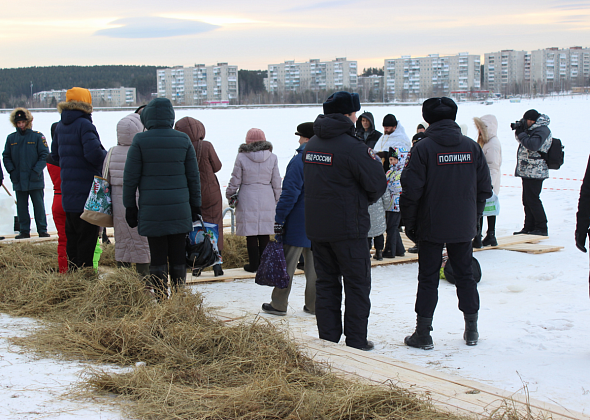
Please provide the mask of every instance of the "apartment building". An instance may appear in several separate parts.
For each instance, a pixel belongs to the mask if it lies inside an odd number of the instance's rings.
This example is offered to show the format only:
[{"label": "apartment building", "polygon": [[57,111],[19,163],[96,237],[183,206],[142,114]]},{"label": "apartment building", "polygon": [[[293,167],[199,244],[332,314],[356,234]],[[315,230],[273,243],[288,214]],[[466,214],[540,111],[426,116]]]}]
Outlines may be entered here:
[{"label": "apartment building", "polygon": [[[484,54],[485,63],[484,66],[484,84],[485,88],[495,93],[500,93],[505,95],[511,93],[524,93],[525,85],[525,81],[530,81],[530,55],[525,51],[503,50],[502,51]],[[524,71],[528,68],[528,73]]]},{"label": "apartment building", "polygon": [[207,66],[203,64],[197,64],[192,67],[185,67],[179,66],[171,68],[157,70],[157,97],[165,97],[171,100],[174,105],[205,105],[212,104],[217,105],[228,104],[233,100],[238,100],[238,67],[227,63],[219,63],[215,65]]},{"label": "apartment building", "polygon": [[346,89],[355,90],[358,84],[357,75],[357,61],[350,61],[345,58],[338,58],[332,61],[324,62],[317,59],[312,59],[303,63],[296,63],[293,59],[280,64],[272,64],[268,65],[268,76],[264,81],[266,89],[269,93],[297,92],[327,90],[341,90]]},{"label": "apartment building", "polygon": [[419,57],[403,56],[397,59],[385,59],[384,66],[385,93],[384,97],[385,101],[402,100],[411,100],[439,95],[448,95],[452,91],[460,91],[479,90],[481,86],[480,76],[481,72],[480,66],[481,62],[480,56],[466,53],[460,53],[454,56],[440,56],[436,54],[431,54],[425,57]]},{"label": "apartment building", "polygon": [[[96,107],[117,107],[132,106],[136,105],[137,94],[136,93],[136,88],[119,87],[121,88],[89,89],[92,97],[92,105]],[[40,105],[49,107],[53,103],[57,103],[66,101],[66,95],[67,89],[60,90],[42,91],[33,94],[33,102]]]}]

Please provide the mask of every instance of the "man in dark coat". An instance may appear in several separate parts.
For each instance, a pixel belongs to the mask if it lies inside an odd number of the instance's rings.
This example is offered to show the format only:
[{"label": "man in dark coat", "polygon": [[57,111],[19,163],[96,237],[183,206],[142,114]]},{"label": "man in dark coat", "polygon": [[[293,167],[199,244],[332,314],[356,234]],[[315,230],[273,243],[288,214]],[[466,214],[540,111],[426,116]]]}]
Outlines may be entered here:
[{"label": "man in dark coat", "polygon": [[274,287],[270,303],[263,303],[262,308],[265,312],[277,315],[286,315],[288,304],[288,299],[292,285],[293,276],[301,254],[304,258],[304,268],[306,280],[304,312],[315,314],[315,305],[316,295],[315,291],[316,275],[311,247],[311,242],[306,235],[305,231],[304,196],[304,164],[301,157],[310,138],[314,136],[313,122],[305,122],[297,126],[297,130],[295,134],[299,136],[299,146],[296,150],[296,154],[288,164],[282,185],[281,195],[276,206],[275,223],[275,235],[282,235],[283,245],[287,268],[290,279],[288,287],[283,289]]},{"label": "man in dark coat", "polygon": [[455,272],[459,309],[463,312],[466,324],[464,338],[468,345],[475,345],[478,339],[477,324],[479,297],[472,271],[472,240],[477,230],[477,222],[483,211],[486,199],[492,195],[490,172],[481,148],[475,141],[461,134],[461,129],[455,122],[457,106],[451,98],[429,98],[423,105],[423,117],[430,125],[425,133],[426,137],[414,145],[401,177],[402,191],[400,198],[400,208],[406,224],[406,234],[413,241],[419,243],[419,282],[415,308],[417,315],[416,331],[405,339],[406,345],[426,349],[433,349],[433,343],[430,334],[434,312],[438,298],[438,287],[443,248],[445,244]]},{"label": "man in dark coat", "polygon": [[29,196],[33,204],[35,220],[39,237],[49,237],[47,230],[47,223],[44,204],[44,175],[43,171],[46,165],[46,159],[49,152],[46,139],[42,133],[32,130],[33,117],[26,108],[16,108],[10,115],[10,120],[17,132],[8,135],[3,155],[3,161],[6,169],[10,176],[17,199],[17,211],[20,227],[20,234],[16,236],[16,239],[30,238]]},{"label": "man in dark coat", "polygon": [[80,219],[95,176],[101,176],[103,163],[106,153],[95,127],[92,122],[92,100],[90,92],[83,88],[75,87],[66,91],[66,102],[58,103],[58,110],[61,114],[61,119],[56,128],[51,147],[51,155],[53,159],[61,168],[61,187],[63,208],[66,214],[66,228],[68,265],[70,270],[85,267],[93,267],[93,259],[99,233],[99,227]]},{"label": "man in dark coat", "polygon": [[343,333],[341,308],[342,302],[342,282],[346,295],[344,321],[344,331],[347,346],[370,351],[374,346],[367,338],[367,327],[370,308],[371,269],[369,252],[366,240],[370,225],[368,206],[376,201],[384,194],[387,184],[381,161],[370,148],[354,135],[354,125],[360,105],[358,93],[338,92],[329,97],[323,105],[324,115],[319,115],[314,123],[315,136],[309,141],[303,154],[305,197],[305,224],[307,237],[311,240],[317,276],[316,287],[316,317],[320,338],[337,343]]},{"label": "man in dark coat", "polygon": [[[193,230],[193,222],[198,220],[201,213],[201,198],[200,177],[195,150],[188,135],[173,129],[175,114],[172,104],[167,98],[155,98],[141,111],[141,121],[147,131],[136,134],[128,151],[123,178],[123,201],[126,211],[126,220],[131,228],[138,226],[139,235],[148,237],[151,258],[150,271],[154,279],[155,290],[158,298],[163,300],[167,295],[167,282],[169,273],[174,287],[183,286],[186,280],[185,238],[187,233]],[[139,189],[139,201],[136,200],[136,193]]]},{"label": "man in dark coat", "polygon": [[373,149],[375,145],[382,135],[382,133],[375,129],[374,118],[371,112],[363,112],[356,123],[356,136],[364,142],[369,148]]}]

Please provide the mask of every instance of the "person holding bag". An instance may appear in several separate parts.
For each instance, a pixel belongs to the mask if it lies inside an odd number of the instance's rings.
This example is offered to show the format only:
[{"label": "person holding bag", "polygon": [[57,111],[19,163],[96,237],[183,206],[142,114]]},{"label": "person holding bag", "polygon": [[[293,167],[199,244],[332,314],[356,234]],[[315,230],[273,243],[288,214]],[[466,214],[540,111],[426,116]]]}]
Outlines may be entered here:
[{"label": "person holding bag", "polygon": [[[147,131],[136,134],[128,151],[123,176],[123,204],[126,210],[125,217],[130,228],[138,227],[139,234],[148,238],[151,260],[149,268],[157,298],[161,300],[168,297],[167,285],[169,272],[173,288],[177,289],[186,283],[186,253],[185,246],[186,234],[193,230],[193,222],[198,220],[201,210],[201,194],[199,174],[195,151],[188,136],[173,129],[175,114],[170,100],[166,98],[156,98],[148,104],[141,114],[141,121]],[[139,201],[135,198],[139,189]]]},{"label": "person holding bag", "polygon": [[141,122],[139,114],[133,113],[126,116],[118,122],[116,127],[117,135],[117,146],[110,148],[103,173],[105,178],[111,186],[111,190],[115,244],[115,258],[117,266],[129,268],[133,262],[137,272],[143,277],[149,277],[149,270],[150,256],[148,240],[145,236],[141,236],[136,228],[130,228],[125,219],[125,208],[123,204],[123,177],[128,151],[136,134],[142,132],[144,128]]},{"label": "person holding bag", "polygon": [[[489,114],[481,117],[482,118],[475,117],[474,122],[478,131],[477,143],[481,146],[490,171],[491,180],[492,180],[493,193],[497,196],[499,195],[501,174],[502,154],[501,144],[497,136],[498,122],[494,115]],[[487,216],[487,233],[482,242],[481,236],[483,224],[483,216],[479,221],[478,231],[476,236],[473,241],[473,248],[479,248],[486,246],[497,246],[498,244],[495,234],[496,216]]]}]

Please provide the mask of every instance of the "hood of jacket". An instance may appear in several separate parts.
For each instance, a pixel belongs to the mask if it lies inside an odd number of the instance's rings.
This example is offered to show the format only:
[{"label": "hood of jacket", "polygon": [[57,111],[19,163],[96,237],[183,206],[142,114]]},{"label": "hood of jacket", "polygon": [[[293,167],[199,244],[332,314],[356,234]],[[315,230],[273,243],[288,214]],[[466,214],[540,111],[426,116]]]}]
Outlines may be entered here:
[{"label": "hood of jacket", "polygon": [[196,147],[197,142],[204,140],[206,132],[204,125],[200,121],[195,119],[191,117],[184,117],[177,121],[174,126],[175,130],[182,132],[188,135],[192,143]]},{"label": "hood of jacket", "polygon": [[497,118],[493,115],[489,114],[481,117],[482,118],[475,117],[474,122],[479,133],[483,144],[488,143],[490,139],[497,136],[498,124]]},{"label": "hood of jacket", "polygon": [[12,125],[16,128],[17,128],[17,124],[15,120],[16,114],[19,111],[23,111],[25,114],[27,121],[27,123],[23,131],[25,131],[28,129],[32,129],[32,127],[33,117],[31,113],[28,109],[21,107],[16,107],[10,114],[9,119]]},{"label": "hood of jacket", "polygon": [[375,130],[374,118],[372,113],[366,111],[358,117],[356,124],[356,130],[361,132],[365,131],[363,126],[362,125],[362,118],[365,118],[369,120],[371,124],[371,126],[367,132],[371,132]]},{"label": "hood of jacket", "polygon": [[131,146],[134,136],[138,133],[142,132],[144,129],[140,119],[140,114],[133,113],[126,116],[118,122],[116,127],[117,135],[117,145],[122,146]]},{"label": "hood of jacket", "polygon": [[538,128],[542,126],[548,126],[550,123],[550,118],[545,114],[541,114],[538,118],[536,122],[532,125],[531,126],[528,130],[532,130],[536,128]]},{"label": "hood of jacket", "polygon": [[266,161],[270,157],[272,153],[273,147],[271,143],[267,141],[261,141],[257,142],[249,143],[250,144],[245,143],[241,144],[238,151],[239,153],[243,153],[251,160],[258,163]]},{"label": "hood of jacket", "polygon": [[314,133],[319,137],[323,139],[328,139],[336,137],[346,133],[354,136],[355,134],[353,122],[348,117],[343,114],[336,113],[326,115],[320,114],[316,119],[314,123]]},{"label": "hood of jacket", "polygon": [[149,103],[143,110],[141,114],[141,121],[147,130],[156,129],[172,129],[174,124],[175,114],[173,107],[169,99],[165,98],[156,98]]},{"label": "hood of jacket", "polygon": [[460,144],[463,135],[462,134],[460,126],[453,120],[449,119],[445,119],[432,123],[425,132],[428,138],[445,147],[454,146]]}]

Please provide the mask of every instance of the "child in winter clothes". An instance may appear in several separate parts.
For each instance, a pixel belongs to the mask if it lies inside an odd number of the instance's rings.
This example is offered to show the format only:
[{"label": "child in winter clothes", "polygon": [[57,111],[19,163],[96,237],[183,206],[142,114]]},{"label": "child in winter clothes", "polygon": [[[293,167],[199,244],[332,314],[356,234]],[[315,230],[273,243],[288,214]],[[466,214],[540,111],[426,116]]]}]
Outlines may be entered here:
[{"label": "child in winter clothes", "polygon": [[399,199],[402,188],[401,187],[400,179],[405,160],[405,156],[400,159],[397,149],[390,147],[388,152],[390,167],[386,174],[387,182],[387,188],[386,192],[388,199],[386,210],[387,237],[383,257],[388,258],[395,258],[395,256],[405,256],[405,249],[399,231],[399,226],[401,218],[399,203]]}]

